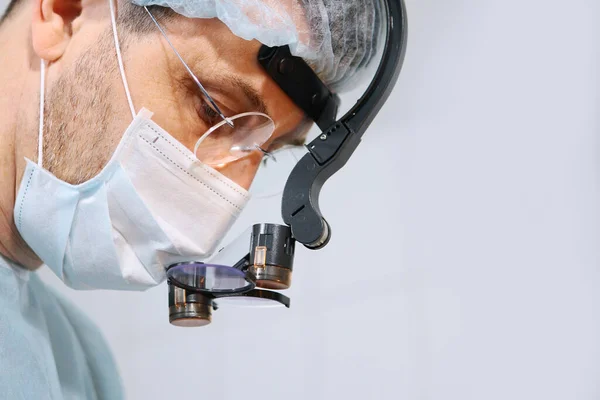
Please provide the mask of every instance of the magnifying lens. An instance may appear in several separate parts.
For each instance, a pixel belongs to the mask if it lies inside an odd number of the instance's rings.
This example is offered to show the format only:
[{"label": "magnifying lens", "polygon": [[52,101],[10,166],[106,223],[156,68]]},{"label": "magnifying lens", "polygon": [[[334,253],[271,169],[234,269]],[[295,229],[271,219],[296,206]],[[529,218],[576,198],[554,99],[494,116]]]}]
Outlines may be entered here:
[{"label": "magnifying lens", "polygon": [[171,324],[181,327],[198,327],[205,326],[211,323],[212,319],[212,313],[215,308],[212,296],[208,296],[192,291],[190,292],[182,288],[177,286],[169,280],[167,280],[169,289],[168,295],[169,309],[169,320]]},{"label": "magnifying lens", "polygon": [[[176,264],[169,267],[167,272],[169,288],[169,321],[176,326],[203,326],[209,324],[217,305],[239,304],[245,306],[290,306],[290,299],[277,292],[289,288],[292,283],[293,265],[296,241],[308,249],[319,250],[329,243],[332,230],[320,211],[319,200],[321,189],[327,180],[345,165],[360,143],[364,134],[388,98],[399,76],[406,50],[407,28],[406,12],[404,0],[381,0],[387,16],[383,55],[375,76],[365,93],[341,119],[337,119],[339,97],[331,92],[303,59],[292,55],[288,46],[276,47],[263,46],[259,52],[258,62],[272,79],[305,114],[313,120],[323,132],[306,146],[298,161],[294,160],[281,197],[281,212],[283,224],[255,224],[248,234],[211,259]],[[265,138],[257,134],[248,139],[243,135],[234,135],[224,148],[215,149],[210,139],[216,131],[210,131],[196,149],[207,161],[238,157],[241,152],[251,151]],[[262,123],[259,116],[253,115],[249,124],[253,132],[268,132],[272,127],[269,121]],[[237,255],[235,262],[221,262],[224,256],[233,252]]]}]

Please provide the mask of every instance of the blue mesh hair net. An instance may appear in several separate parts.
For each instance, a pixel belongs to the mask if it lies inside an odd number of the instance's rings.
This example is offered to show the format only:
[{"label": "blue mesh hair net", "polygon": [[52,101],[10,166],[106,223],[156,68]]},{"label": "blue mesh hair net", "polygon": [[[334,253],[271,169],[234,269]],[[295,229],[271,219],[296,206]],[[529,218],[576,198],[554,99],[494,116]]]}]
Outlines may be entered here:
[{"label": "blue mesh hair net", "polygon": [[384,19],[381,0],[132,0],[135,4],[143,6],[157,5],[170,8],[180,14],[190,18],[219,18],[236,35],[247,40],[255,39],[268,46],[276,46],[289,45],[293,54],[303,58],[332,90],[338,92],[354,87],[360,78],[360,73],[374,57]]}]

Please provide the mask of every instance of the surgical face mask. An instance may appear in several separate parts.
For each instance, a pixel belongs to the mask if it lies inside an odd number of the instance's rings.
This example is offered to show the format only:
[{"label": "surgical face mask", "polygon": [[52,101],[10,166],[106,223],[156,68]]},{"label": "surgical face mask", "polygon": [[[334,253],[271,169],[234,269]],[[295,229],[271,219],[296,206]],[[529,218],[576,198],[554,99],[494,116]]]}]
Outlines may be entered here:
[{"label": "surgical face mask", "polygon": [[[215,170],[197,160],[193,153],[149,119],[152,113],[143,108],[130,125],[109,162],[95,178],[78,185],[72,185],[59,179],[42,168],[43,119],[40,123],[40,145],[37,165],[28,160],[14,209],[15,223],[22,237],[38,256],[69,286],[79,289],[118,289],[141,290],[158,284],[165,279],[165,266],[181,261],[209,257],[236,219],[249,199],[248,192]],[[124,84],[131,107],[132,103],[122,65],[116,33],[115,41]],[[42,111],[44,91],[42,83],[41,104]],[[46,73],[42,62],[42,82]]]}]

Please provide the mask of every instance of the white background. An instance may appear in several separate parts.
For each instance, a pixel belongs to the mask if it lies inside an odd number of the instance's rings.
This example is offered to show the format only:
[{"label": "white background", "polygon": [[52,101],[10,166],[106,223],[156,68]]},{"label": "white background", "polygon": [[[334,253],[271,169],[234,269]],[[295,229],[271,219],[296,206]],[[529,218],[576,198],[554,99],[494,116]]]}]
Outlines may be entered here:
[{"label": "white background", "polygon": [[165,285],[145,293],[77,292],[62,289],[98,323],[114,349],[130,399],[161,399],[176,396],[211,399],[335,399],[502,400],[509,399],[580,400],[600,398],[600,273],[600,249],[598,111],[599,29],[600,3],[596,0],[495,0],[409,0],[410,38],[405,67],[395,91],[347,167],[330,181],[322,193],[322,209],[335,230],[331,245],[321,252],[298,251],[290,310],[218,310],[211,326],[190,331],[169,326]]}]

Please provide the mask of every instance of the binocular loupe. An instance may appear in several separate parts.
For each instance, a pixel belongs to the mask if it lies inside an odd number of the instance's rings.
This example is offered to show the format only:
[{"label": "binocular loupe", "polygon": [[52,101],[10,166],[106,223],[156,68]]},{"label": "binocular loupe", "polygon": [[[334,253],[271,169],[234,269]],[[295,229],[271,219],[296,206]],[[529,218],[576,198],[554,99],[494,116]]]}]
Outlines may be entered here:
[{"label": "binocular loupe", "polygon": [[226,304],[238,304],[252,306],[290,306],[290,299],[278,292],[291,286],[296,241],[312,250],[322,249],[330,242],[331,229],[319,209],[319,197],[322,186],[334,174],[344,166],[360,143],[362,137],[388,98],[399,76],[406,50],[407,28],[406,10],[403,0],[381,0],[386,16],[383,54],[375,76],[366,92],[342,118],[337,120],[339,97],[331,92],[303,59],[293,56],[288,46],[278,47],[262,46],[257,59],[267,73],[280,87],[317,125],[323,132],[306,147],[307,153],[299,160],[287,180],[281,201],[282,216],[285,225],[263,223],[254,225],[249,234],[250,251],[246,242],[237,254],[247,254],[235,263],[218,262],[218,256],[206,262],[187,262],[171,265],[167,270],[169,293],[169,321],[176,326],[205,326],[211,322],[213,311]]},{"label": "binocular loupe", "polygon": [[172,324],[178,326],[204,326],[211,322],[213,311],[217,309],[220,302],[244,304],[256,306],[277,305],[289,307],[290,303],[289,298],[271,290],[285,290],[291,286],[295,241],[292,237],[290,227],[284,225],[268,224],[257,224],[252,227],[249,253],[232,267],[198,262],[177,263],[168,268],[167,272],[169,291],[169,319]]}]

